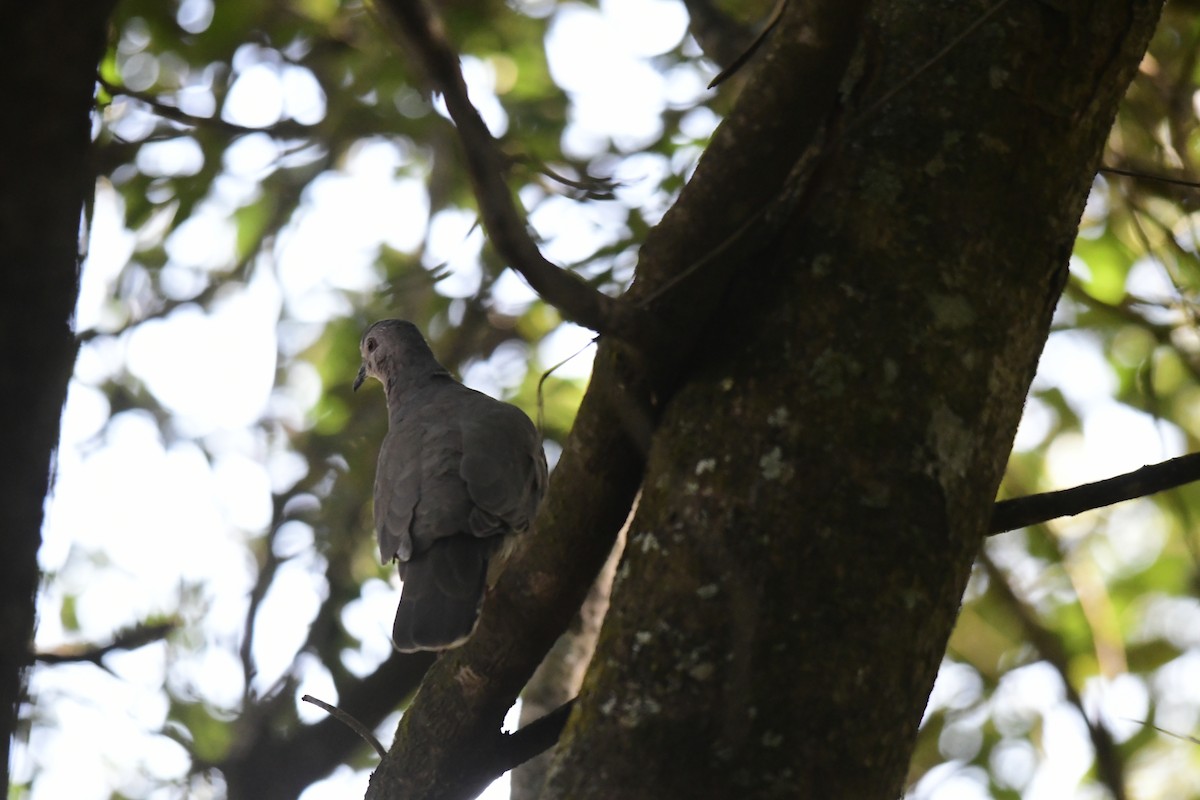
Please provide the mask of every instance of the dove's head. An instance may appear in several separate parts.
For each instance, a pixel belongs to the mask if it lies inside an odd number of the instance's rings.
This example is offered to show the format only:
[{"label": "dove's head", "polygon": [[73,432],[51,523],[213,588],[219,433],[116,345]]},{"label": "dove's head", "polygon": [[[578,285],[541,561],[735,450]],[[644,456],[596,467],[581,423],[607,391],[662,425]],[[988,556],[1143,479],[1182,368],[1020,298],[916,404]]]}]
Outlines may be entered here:
[{"label": "dove's head", "polygon": [[400,380],[419,377],[434,373],[445,373],[444,369],[434,358],[431,351],[417,327],[413,323],[396,318],[373,323],[365,332],[360,342],[360,351],[363,361],[352,388],[357,390],[368,377],[374,377],[387,387]]}]

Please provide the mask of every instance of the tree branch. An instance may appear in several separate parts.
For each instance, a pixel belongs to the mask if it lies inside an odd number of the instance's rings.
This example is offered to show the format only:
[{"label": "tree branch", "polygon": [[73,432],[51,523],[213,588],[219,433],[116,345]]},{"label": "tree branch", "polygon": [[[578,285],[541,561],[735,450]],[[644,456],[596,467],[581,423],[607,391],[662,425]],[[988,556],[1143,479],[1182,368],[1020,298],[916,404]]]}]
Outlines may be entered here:
[{"label": "tree branch", "polygon": [[638,330],[650,325],[648,315],[597,291],[577,275],[562,269],[545,258],[530,235],[526,223],[505,180],[507,159],[469,98],[457,55],[446,40],[441,22],[422,0],[381,0],[397,23],[408,52],[423,70],[434,89],[442,94],[460,139],[484,226],[495,248],[541,297],[573,321],[598,332],[627,340],[636,340]]},{"label": "tree branch", "polygon": [[160,96],[147,92],[137,91],[106,80],[98,76],[97,81],[112,97],[125,97],[144,104],[156,115],[180,124],[192,127],[202,127],[220,131],[234,135],[242,135],[256,133],[265,133],[275,137],[293,139],[311,137],[315,126],[285,120],[263,128],[244,126],[229,122],[217,116],[209,117],[196,116],[164,101]]},{"label": "tree branch", "polygon": [[[333,716],[312,725],[301,726],[292,730],[270,727],[243,739],[250,744],[246,750],[236,749],[228,760],[213,765],[221,771],[229,785],[228,795],[230,799],[279,800],[296,797],[309,785],[343,763],[362,747],[362,741],[358,735]],[[340,687],[338,708],[368,729],[373,729],[390,713],[403,698],[412,694],[436,657],[433,653],[404,654],[394,652],[374,673],[347,686]]]},{"label": "tree branch", "polygon": [[510,734],[503,734],[496,752],[501,768],[501,772],[510,770],[548,750],[556,744],[576,702],[573,698],[541,718]]},{"label": "tree branch", "polygon": [[721,10],[710,0],[683,0],[689,15],[689,30],[707,57],[723,69],[737,61],[742,54],[746,53],[755,39],[755,33]]},{"label": "tree branch", "polygon": [[1103,173],[1135,178],[1139,180],[1155,182],[1195,189],[1200,189],[1200,181],[1117,167],[1109,166],[1101,166],[1098,171]]},{"label": "tree branch", "polygon": [[[607,562],[592,586],[570,629],[561,636],[543,660],[521,693],[521,710],[519,722],[520,726],[532,726],[557,708],[578,695],[597,644],[602,623],[609,606],[613,581],[623,551],[627,530],[623,530]],[[526,761],[512,771],[510,783],[510,800],[539,800],[556,752],[554,748]]]},{"label": "tree branch", "polygon": [[156,641],[164,639],[179,626],[178,620],[171,620],[155,624],[141,624],[118,632],[110,642],[104,645],[77,647],[64,647],[52,652],[46,651],[35,653],[35,660],[41,664],[50,665],[87,662],[102,666],[101,659],[110,653],[119,650],[134,650]]},{"label": "tree branch", "polygon": [[725,66],[708,84],[709,89],[716,87],[738,71],[757,53],[766,39],[776,27],[786,9],[788,0],[776,0],[775,5],[768,19],[757,36],[746,46],[744,50]]},{"label": "tree branch", "polygon": [[1200,480],[1200,453],[1192,453],[1111,478],[1063,490],[1038,494],[1001,501],[995,504],[990,530],[992,535],[1048,521],[1059,517],[1070,516],[1123,501],[1145,496]]},{"label": "tree branch", "polygon": [[286,506],[291,494],[287,495],[273,494],[272,501],[273,513],[265,544],[261,551],[261,562],[258,567],[255,583],[250,591],[243,626],[243,632],[239,655],[243,676],[243,705],[248,708],[253,705],[252,686],[256,671],[253,655],[253,649],[258,612],[271,586],[277,572],[283,560],[276,554],[274,544],[279,531],[285,521],[284,516]]},{"label": "tree branch", "polygon": [[373,748],[381,758],[386,754],[386,750],[379,741],[367,727],[353,716],[338,707],[310,695],[306,694],[301,697],[302,701],[310,703],[324,710],[349,728]]}]

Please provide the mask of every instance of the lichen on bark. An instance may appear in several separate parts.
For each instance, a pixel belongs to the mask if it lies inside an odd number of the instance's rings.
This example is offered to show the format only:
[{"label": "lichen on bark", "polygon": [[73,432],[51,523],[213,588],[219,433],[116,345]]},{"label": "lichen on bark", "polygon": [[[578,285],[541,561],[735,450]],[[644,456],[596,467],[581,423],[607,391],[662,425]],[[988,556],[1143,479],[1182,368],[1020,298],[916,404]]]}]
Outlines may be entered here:
[{"label": "lichen on bark", "polygon": [[[774,246],[742,264],[652,442],[641,499],[598,649],[545,797],[896,797],[901,790],[912,743],[982,535],[1065,272],[1065,261],[1108,128],[1156,20],[1157,3],[1129,3],[1089,18],[1089,37],[1070,36],[1078,22],[1065,11],[1033,4],[1006,4],[951,51],[929,60],[994,4],[978,2],[937,9],[887,4],[873,11],[862,34],[861,81],[846,94],[841,137],[828,142],[817,185]],[[770,54],[755,79],[780,87],[805,78],[775,71]],[[784,26],[771,54],[794,47]]]}]

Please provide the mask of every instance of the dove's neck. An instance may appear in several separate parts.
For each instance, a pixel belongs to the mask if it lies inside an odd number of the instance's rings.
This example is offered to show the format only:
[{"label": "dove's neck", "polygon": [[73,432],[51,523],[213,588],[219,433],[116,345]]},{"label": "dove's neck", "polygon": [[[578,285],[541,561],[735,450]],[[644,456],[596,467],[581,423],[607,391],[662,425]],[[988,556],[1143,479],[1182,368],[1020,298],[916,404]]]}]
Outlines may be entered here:
[{"label": "dove's neck", "polygon": [[419,364],[403,364],[389,371],[385,385],[387,405],[390,417],[397,418],[402,417],[413,404],[421,402],[421,398],[438,385],[455,382],[449,372],[437,362],[431,358]]}]

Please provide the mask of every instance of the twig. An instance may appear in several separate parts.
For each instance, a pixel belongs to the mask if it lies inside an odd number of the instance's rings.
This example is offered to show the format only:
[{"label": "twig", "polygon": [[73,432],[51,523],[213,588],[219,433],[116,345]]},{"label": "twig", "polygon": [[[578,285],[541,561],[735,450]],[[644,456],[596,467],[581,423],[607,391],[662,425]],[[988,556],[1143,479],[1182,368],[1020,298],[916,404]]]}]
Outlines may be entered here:
[{"label": "twig", "polygon": [[568,318],[595,331],[631,341],[637,341],[637,330],[650,323],[645,314],[597,291],[579,277],[548,261],[539,250],[505,180],[507,159],[469,98],[457,55],[446,40],[441,23],[422,0],[382,0],[398,25],[407,45],[406,49],[425,71],[434,89],[441,93],[460,140],[484,225],[495,248],[541,297],[561,311]]},{"label": "twig", "polygon": [[689,31],[704,53],[705,57],[722,67],[732,64],[740,55],[748,50],[755,37],[753,31],[742,25],[739,21],[716,6],[712,0],[682,0],[688,12],[689,24]]},{"label": "twig", "polygon": [[252,703],[251,695],[253,679],[257,672],[253,654],[253,648],[258,612],[274,579],[282,560],[275,552],[275,542],[279,531],[285,520],[284,515],[287,502],[290,498],[291,493],[287,495],[277,494],[272,497],[272,519],[262,551],[262,562],[259,566],[255,582],[249,594],[239,655],[243,673],[243,702],[248,708]]},{"label": "twig", "polygon": [[209,128],[236,135],[256,133],[264,133],[282,138],[304,138],[312,135],[315,126],[306,125],[292,121],[282,121],[267,127],[250,127],[232,123],[218,117],[202,117],[187,113],[178,107],[165,102],[159,96],[146,92],[137,91],[97,76],[97,81],[110,95],[133,99],[149,107],[156,115],[187,126]]},{"label": "twig", "polygon": [[[246,748],[235,748],[224,760],[211,764],[224,775],[229,786],[229,796],[270,800],[291,800],[299,796],[305,788],[360,752],[362,740],[353,730],[332,715],[312,725],[292,726],[267,723],[247,730],[237,740],[247,742]],[[335,682],[340,709],[373,730],[407,697],[413,693],[436,656],[432,653],[402,654],[395,652],[371,674],[361,679],[339,680],[335,671]]]},{"label": "twig", "polygon": [[1128,721],[1148,727],[1166,735],[1185,741],[1200,745],[1200,738],[1187,735],[1168,730],[1145,720],[1139,720],[1131,718],[1123,718]]},{"label": "twig", "polygon": [[386,750],[369,729],[352,716],[339,708],[306,694],[301,697],[302,701],[313,704],[321,708],[351,729],[369,744],[370,744],[381,758],[386,755]]},{"label": "twig", "polygon": [[196,295],[188,298],[164,300],[154,309],[134,319],[130,319],[114,330],[104,330],[93,328],[79,332],[76,337],[78,343],[85,344],[101,336],[115,338],[145,323],[166,318],[176,311],[186,306],[197,306],[205,310],[226,284],[214,281]]},{"label": "twig", "polygon": [[[195,305],[207,310],[210,304],[229,283],[225,281],[212,281],[196,295],[185,299],[161,300],[156,308],[136,318],[131,318],[115,329],[106,331],[94,328],[79,332],[76,336],[78,344],[84,344],[100,336],[117,337],[148,321],[165,318],[184,306]],[[272,211],[271,216],[258,233],[254,242],[247,246],[242,256],[228,273],[228,278],[247,281],[251,269],[267,240],[276,235],[287,219],[287,210],[293,206],[284,202],[279,202]],[[327,153],[316,162],[321,169],[327,167],[333,160],[332,154]],[[278,197],[282,191],[272,185],[268,188]]]},{"label": "twig", "polygon": [[1196,189],[1200,189],[1200,181],[1182,179],[1114,167],[1101,166],[1098,171],[1104,173],[1136,178]]},{"label": "twig", "polygon": [[551,374],[578,356],[591,346],[597,344],[599,338],[597,335],[571,354],[545,370],[540,377],[537,384],[536,395],[537,419],[537,428],[540,436],[544,439],[545,434],[544,419],[544,385]]},{"label": "twig", "polygon": [[775,5],[767,21],[760,32],[746,48],[711,80],[707,86],[708,89],[713,89],[738,71],[760,48],[763,43],[780,22],[789,0],[776,0]]},{"label": "twig", "polygon": [[515,155],[508,158],[513,163],[529,166],[551,180],[566,187],[577,190],[590,199],[606,200],[613,199],[615,188],[623,184],[610,178],[598,177],[584,173],[583,177],[576,179],[570,178],[557,172],[544,162],[529,155]]},{"label": "twig", "polygon": [[1111,478],[1067,489],[1000,501],[995,504],[989,534],[996,534],[1066,516],[1072,516],[1087,511],[1178,487],[1200,479],[1200,453],[1192,453]]},{"label": "twig", "polygon": [[143,624],[118,632],[110,642],[104,645],[79,647],[65,647],[53,652],[37,652],[34,657],[37,662],[48,665],[54,665],[68,663],[91,663],[101,666],[101,660],[105,655],[118,650],[133,650],[165,638],[179,626],[177,619],[154,624]]}]

